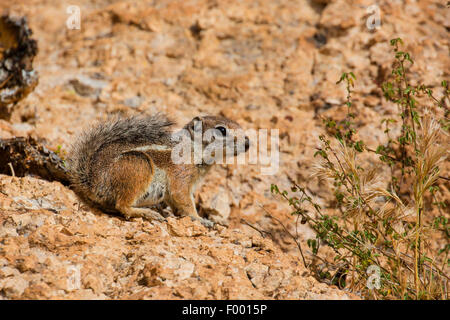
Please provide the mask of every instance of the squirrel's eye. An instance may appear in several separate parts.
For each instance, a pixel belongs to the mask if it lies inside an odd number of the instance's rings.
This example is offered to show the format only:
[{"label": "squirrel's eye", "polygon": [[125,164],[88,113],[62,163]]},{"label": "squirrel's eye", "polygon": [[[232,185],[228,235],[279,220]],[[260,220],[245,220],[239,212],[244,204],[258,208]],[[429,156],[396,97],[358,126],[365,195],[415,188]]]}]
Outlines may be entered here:
[{"label": "squirrel's eye", "polygon": [[226,136],[226,128],[222,127],[223,126],[219,126],[215,128],[223,135],[221,136]]}]

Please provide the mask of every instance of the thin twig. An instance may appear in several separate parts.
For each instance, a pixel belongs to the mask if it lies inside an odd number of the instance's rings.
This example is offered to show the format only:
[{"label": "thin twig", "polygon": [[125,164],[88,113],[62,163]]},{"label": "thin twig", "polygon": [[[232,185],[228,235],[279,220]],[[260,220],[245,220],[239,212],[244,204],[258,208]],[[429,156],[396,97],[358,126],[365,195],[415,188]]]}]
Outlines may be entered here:
[{"label": "thin twig", "polygon": [[13,167],[10,161],[8,164],[9,168],[10,166],[11,174],[14,178],[15,176],[15,172]]},{"label": "thin twig", "polygon": [[264,230],[262,230],[254,226],[245,220],[246,219],[241,218],[241,223],[243,223],[248,226],[260,233],[263,238],[265,238],[265,234],[268,234],[271,238],[272,236],[273,235],[269,232]]},{"label": "thin twig", "polygon": [[308,268],[301,246],[297,238],[292,235],[281,221],[275,217],[266,209],[261,204],[257,203],[257,205],[261,207],[271,218],[280,224],[288,235],[293,239],[297,246],[300,252],[305,268]]}]

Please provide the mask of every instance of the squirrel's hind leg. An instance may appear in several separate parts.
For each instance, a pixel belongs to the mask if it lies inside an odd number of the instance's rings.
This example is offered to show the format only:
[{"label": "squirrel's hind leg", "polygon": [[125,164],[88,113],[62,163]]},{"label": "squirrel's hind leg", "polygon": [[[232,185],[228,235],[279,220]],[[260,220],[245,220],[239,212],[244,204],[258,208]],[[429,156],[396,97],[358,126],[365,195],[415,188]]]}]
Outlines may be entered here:
[{"label": "squirrel's hind leg", "polygon": [[136,207],[136,204],[145,192],[148,186],[152,182],[154,167],[152,161],[145,153],[137,151],[131,151],[122,154],[115,161],[110,168],[111,189],[115,195],[115,208],[123,214],[128,219],[135,217],[141,217],[150,220],[164,221],[165,219],[158,213],[148,208],[142,208]]}]

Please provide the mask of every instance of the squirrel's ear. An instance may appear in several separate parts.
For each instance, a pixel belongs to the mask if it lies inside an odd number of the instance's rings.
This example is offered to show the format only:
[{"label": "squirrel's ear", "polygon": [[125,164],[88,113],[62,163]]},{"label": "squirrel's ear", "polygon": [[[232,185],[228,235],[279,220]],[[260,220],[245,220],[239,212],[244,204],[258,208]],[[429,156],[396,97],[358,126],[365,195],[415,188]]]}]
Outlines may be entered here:
[{"label": "squirrel's ear", "polygon": [[198,116],[197,116],[193,118],[191,122],[192,130],[195,131],[201,131],[202,125],[202,119]]},{"label": "squirrel's ear", "polygon": [[194,139],[194,132],[199,131],[201,132],[202,128],[202,120],[200,117],[196,116],[191,120],[185,128],[189,131],[190,134],[192,139]]}]

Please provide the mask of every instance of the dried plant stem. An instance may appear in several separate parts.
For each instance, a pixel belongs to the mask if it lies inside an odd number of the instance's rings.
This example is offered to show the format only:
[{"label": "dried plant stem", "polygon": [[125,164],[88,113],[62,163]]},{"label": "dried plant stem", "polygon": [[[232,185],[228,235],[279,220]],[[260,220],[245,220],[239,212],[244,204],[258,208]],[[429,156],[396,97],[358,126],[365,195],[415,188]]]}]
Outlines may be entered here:
[{"label": "dried plant stem", "polygon": [[286,227],[279,219],[275,217],[262,205],[258,203],[258,207],[259,206],[274,220],[279,223],[287,234],[293,239],[297,246],[301,255],[305,268],[308,268],[305,257],[304,258],[302,247],[301,249],[301,245],[298,240],[298,239],[291,234]]},{"label": "dried plant stem", "polygon": [[417,208],[416,223],[415,247],[415,257],[414,272],[415,280],[416,298],[419,298],[419,292],[420,292],[419,288],[420,284],[419,278],[419,274],[420,252],[420,242],[421,220],[421,208]]}]

